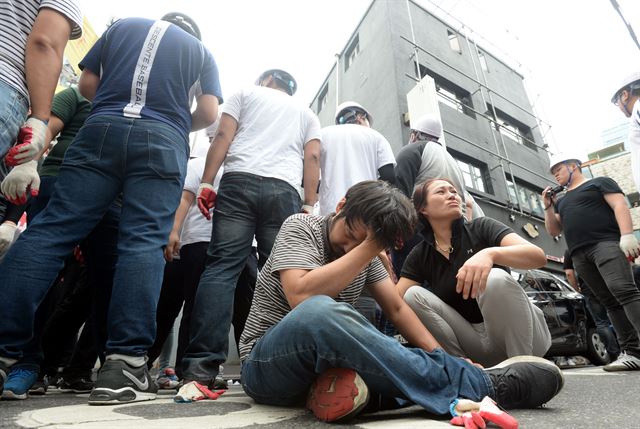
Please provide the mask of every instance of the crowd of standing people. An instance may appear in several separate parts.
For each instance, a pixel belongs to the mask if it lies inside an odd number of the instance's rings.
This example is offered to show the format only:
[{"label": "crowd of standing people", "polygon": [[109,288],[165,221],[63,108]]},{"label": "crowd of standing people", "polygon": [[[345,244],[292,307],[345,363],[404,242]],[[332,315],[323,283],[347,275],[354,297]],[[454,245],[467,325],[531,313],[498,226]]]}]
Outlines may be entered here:
[{"label": "crowd of standing people", "polygon": [[[90,405],[114,404],[155,399],[158,387],[177,389],[176,403],[217,398],[227,386],[221,373],[229,348],[228,334],[233,323],[242,364],[241,386],[258,403],[290,407],[303,403],[322,421],[342,420],[365,410],[416,404],[435,414],[447,414],[457,399],[488,400],[504,408],[539,407],[563,389],[561,369],[543,358],[552,341],[542,313],[507,272],[509,268],[533,269],[546,264],[544,252],[501,223],[486,216],[465,188],[461,170],[441,142],[442,124],[434,114],[411,119],[411,139],[395,158],[387,139],[372,128],[373,118],[365,107],[352,100],[337,107],[334,125],[322,128],[316,115],[293,96],[299,87],[295,78],[281,68],[260,72],[255,83],[224,99],[213,54],[203,45],[197,23],[182,13],[170,13],[159,19],[125,18],[112,23],[82,60],[79,85],[54,95],[66,42],[81,34],[81,13],[73,0],[14,0],[0,5],[11,13],[0,18],[0,32],[12,35],[17,43],[0,47],[2,106],[8,112],[0,137],[5,208],[0,228],[0,286],[5,304],[0,329],[0,391],[5,399],[26,399],[29,393],[46,393],[46,381],[59,376],[61,389],[88,392]],[[580,159],[563,158],[550,168],[567,193],[559,199],[544,189],[546,227],[553,236],[564,228],[575,268],[607,310],[621,345],[618,369],[640,369],[640,292],[628,282],[626,256],[639,256],[621,189],[609,179],[586,180],[580,174]],[[207,128],[211,143],[206,154],[190,153],[188,133]],[[406,347],[374,326],[380,310],[410,344]],[[174,356],[154,381],[149,369],[162,353]],[[627,108],[637,87],[620,89],[615,102]],[[177,351],[162,351],[178,319]],[[16,220],[27,209],[28,228],[17,238]],[[91,372],[97,359],[101,365],[94,382]],[[586,211],[594,221],[583,222]]]}]

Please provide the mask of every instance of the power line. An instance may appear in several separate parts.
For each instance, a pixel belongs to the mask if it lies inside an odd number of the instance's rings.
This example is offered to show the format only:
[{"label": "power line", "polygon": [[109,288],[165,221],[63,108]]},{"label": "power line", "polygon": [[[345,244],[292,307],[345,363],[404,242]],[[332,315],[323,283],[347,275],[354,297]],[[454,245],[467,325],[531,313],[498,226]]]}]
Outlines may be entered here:
[{"label": "power line", "polygon": [[631,25],[626,19],[621,9],[621,8],[616,0],[610,0],[610,1],[612,5],[623,21],[632,39],[635,43],[638,48],[639,50],[640,48],[640,42],[639,42]]}]

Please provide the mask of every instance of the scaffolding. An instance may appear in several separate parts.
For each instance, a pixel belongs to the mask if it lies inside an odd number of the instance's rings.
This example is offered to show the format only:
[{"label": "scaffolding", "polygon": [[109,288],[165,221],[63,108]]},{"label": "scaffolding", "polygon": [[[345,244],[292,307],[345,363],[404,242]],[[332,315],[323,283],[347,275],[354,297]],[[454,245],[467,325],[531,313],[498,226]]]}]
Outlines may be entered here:
[{"label": "scaffolding", "polygon": [[[479,49],[477,43],[470,37],[474,31],[439,6],[431,2],[436,7],[461,24],[454,30],[465,38],[475,76],[472,76],[437,56],[421,45],[416,41],[410,4],[415,3],[411,0],[406,0],[407,11],[412,39],[399,35],[402,40],[411,45],[412,53],[410,60],[415,63],[417,78],[409,74],[404,75],[419,82],[422,78],[418,58],[419,53],[425,54],[445,66],[452,71],[476,84],[477,88],[473,93],[479,92],[484,106],[490,106],[492,117],[475,109],[470,105],[462,103],[465,108],[482,118],[486,119],[495,150],[490,149],[445,129],[444,133],[473,146],[489,154],[497,160],[497,166],[500,170],[502,180],[506,188],[507,206],[512,212],[516,206],[520,216],[533,217],[523,211],[526,201],[521,201],[521,194],[512,167],[515,166],[551,184],[556,184],[547,177],[509,158],[508,146],[500,129],[508,129],[497,120],[498,116],[493,97],[497,97],[535,120],[543,140],[542,145],[520,133],[520,137],[529,144],[549,154],[548,145],[543,142],[552,126],[541,120],[532,110],[533,106],[528,109],[516,103],[507,96],[492,88],[488,84],[484,69],[480,65]],[[516,201],[513,201],[509,187],[509,183],[513,184]],[[449,100],[453,102],[460,103],[460,100]],[[479,199],[495,204],[484,198]],[[511,179],[507,179],[507,170]],[[450,98],[445,95],[440,95],[445,98]]]}]

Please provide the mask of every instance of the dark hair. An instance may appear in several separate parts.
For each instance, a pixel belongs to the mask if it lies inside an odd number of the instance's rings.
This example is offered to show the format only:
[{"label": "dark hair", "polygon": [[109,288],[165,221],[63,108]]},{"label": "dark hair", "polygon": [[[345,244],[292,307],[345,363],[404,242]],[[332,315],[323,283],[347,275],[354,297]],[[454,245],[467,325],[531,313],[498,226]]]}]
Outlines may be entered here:
[{"label": "dark hair", "polygon": [[411,204],[410,200],[398,189],[382,181],[363,181],[351,187],[347,192],[345,198],[345,203],[335,219],[344,218],[347,225],[351,227],[360,222],[374,231],[375,240],[386,248],[395,247],[402,242],[406,242],[413,234],[417,221],[417,215]]}]

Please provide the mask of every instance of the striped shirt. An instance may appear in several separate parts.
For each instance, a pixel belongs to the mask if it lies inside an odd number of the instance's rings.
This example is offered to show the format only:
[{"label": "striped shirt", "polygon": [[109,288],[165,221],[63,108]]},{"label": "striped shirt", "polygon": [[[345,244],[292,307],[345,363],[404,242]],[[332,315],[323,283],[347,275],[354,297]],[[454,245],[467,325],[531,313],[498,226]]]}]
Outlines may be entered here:
[{"label": "striped shirt", "polygon": [[[291,311],[280,281],[279,271],[289,269],[313,270],[329,263],[334,259],[330,250],[328,238],[330,216],[325,217],[303,214],[297,214],[289,217],[283,224],[276,238],[271,254],[259,274],[251,308],[240,341],[240,356],[243,361],[249,354],[253,346],[271,326],[275,325]],[[334,300],[354,304],[360,295],[364,287],[385,279],[388,275],[380,259],[376,257]]]},{"label": "striped shirt", "polygon": [[30,34],[39,10],[45,8],[53,9],[66,17],[71,25],[71,32],[70,39],[78,39],[82,34],[82,16],[76,0],[0,0],[0,41],[0,79],[19,91],[28,99],[28,93],[25,74],[25,54],[27,39]]}]

